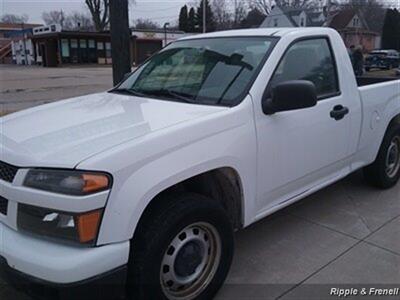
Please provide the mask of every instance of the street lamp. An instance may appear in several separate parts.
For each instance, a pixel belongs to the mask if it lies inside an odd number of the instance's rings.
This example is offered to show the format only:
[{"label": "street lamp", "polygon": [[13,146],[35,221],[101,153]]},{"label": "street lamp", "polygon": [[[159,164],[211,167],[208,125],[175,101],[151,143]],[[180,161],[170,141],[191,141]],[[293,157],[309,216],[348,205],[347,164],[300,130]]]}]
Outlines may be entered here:
[{"label": "street lamp", "polygon": [[165,23],[163,27],[164,29],[165,37],[165,39],[164,48],[167,44],[167,29],[169,25],[170,27],[170,23],[168,22],[166,23]]}]

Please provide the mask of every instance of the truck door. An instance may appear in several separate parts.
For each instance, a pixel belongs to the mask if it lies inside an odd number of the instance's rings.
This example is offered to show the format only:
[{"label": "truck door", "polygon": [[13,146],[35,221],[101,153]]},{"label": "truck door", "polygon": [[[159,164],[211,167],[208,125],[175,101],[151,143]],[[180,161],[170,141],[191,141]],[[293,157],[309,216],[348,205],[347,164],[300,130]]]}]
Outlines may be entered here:
[{"label": "truck door", "polygon": [[300,39],[291,44],[283,56],[268,85],[266,93],[278,84],[289,80],[309,80],[315,84],[318,94],[318,105],[311,108],[277,113],[272,115],[265,115],[256,119],[258,142],[258,167],[257,174],[258,208],[261,213],[277,205],[283,204],[300,195],[319,183],[329,180],[345,169],[348,164],[344,161],[349,155],[350,120],[345,100],[341,92],[338,79],[337,68],[331,46],[328,38]]}]

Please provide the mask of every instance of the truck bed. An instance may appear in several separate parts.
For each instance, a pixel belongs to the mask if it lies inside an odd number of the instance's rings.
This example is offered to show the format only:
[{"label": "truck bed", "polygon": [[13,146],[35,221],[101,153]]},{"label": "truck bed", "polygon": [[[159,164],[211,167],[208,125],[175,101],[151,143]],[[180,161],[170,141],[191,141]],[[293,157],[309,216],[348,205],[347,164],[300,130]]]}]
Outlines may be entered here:
[{"label": "truck bed", "polygon": [[381,144],[381,140],[388,124],[384,120],[390,120],[395,112],[399,110],[400,90],[400,79],[391,78],[390,80],[383,78],[377,79],[374,81],[369,78],[365,78],[361,81],[366,84],[358,88],[361,97],[364,117],[363,120],[359,147],[359,151],[372,162],[375,158]]},{"label": "truck bed", "polygon": [[358,87],[359,87],[376,84],[391,81],[400,80],[400,78],[392,77],[376,77],[368,76],[365,76],[361,77],[357,77],[357,83]]}]

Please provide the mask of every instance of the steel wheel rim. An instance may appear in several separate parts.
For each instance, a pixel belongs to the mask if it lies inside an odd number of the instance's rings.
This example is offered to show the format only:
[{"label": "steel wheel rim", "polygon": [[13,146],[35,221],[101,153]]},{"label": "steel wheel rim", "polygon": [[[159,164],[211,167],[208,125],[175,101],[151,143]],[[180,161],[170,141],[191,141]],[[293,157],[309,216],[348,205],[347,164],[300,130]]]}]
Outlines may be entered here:
[{"label": "steel wheel rim", "polygon": [[[178,233],[171,242],[164,254],[161,265],[160,272],[160,281],[162,289],[166,297],[171,300],[187,300],[194,299],[206,289],[217,271],[221,257],[221,239],[218,232],[214,226],[208,223],[200,222],[188,226]],[[192,261],[187,264],[182,263],[188,257]]]},{"label": "steel wheel rim", "polygon": [[386,158],[386,173],[389,178],[393,178],[396,177],[400,169],[400,136],[396,136],[392,141],[388,149],[387,155]]}]

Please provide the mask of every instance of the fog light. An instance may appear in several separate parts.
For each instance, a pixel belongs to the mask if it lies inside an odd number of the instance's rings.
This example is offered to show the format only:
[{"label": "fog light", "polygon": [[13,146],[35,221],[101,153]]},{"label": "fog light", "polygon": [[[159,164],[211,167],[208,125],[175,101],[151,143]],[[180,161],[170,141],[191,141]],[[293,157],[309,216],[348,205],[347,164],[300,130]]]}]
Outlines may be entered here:
[{"label": "fog light", "polygon": [[18,209],[18,229],[24,231],[43,236],[58,238],[71,241],[78,242],[82,244],[86,244],[93,245],[96,241],[103,210],[97,210],[86,213],[80,214],[56,211],[50,209],[37,207],[24,204],[19,204]]}]

